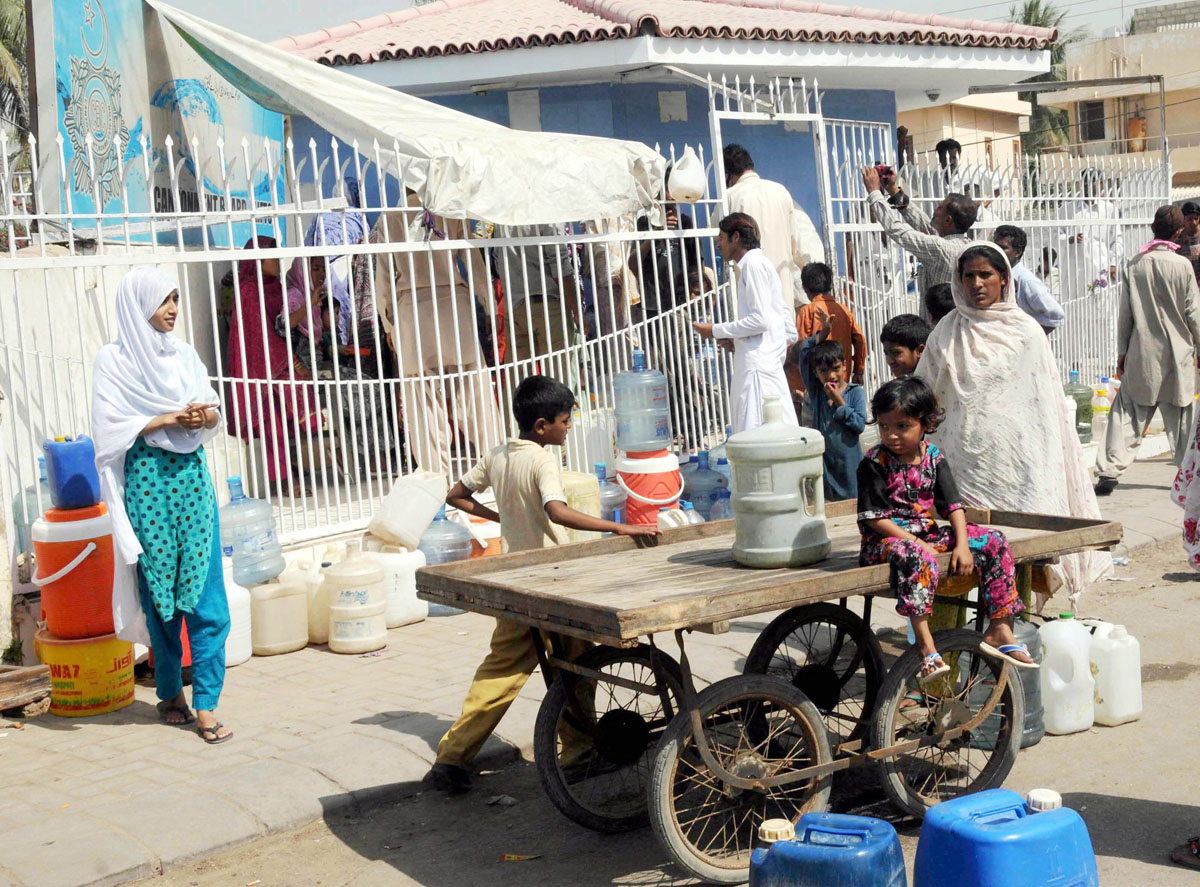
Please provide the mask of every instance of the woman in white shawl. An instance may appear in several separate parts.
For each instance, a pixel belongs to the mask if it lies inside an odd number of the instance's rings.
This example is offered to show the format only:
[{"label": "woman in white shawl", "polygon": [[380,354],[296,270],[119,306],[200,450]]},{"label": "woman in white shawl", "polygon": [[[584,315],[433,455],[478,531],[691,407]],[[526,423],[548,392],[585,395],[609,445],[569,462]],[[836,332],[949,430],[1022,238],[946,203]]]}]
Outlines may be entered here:
[{"label": "woman in white shawl", "polygon": [[[996,245],[981,241],[963,252],[951,285],[956,309],[942,319],[930,335],[915,374],[929,382],[947,416],[932,438],[954,468],[961,494],[968,503],[980,507],[1099,519],[1100,514],[1074,426],[1074,408],[1067,408],[1055,359],[1040,326],[1016,304],[1010,266],[1004,253]],[[1100,551],[1063,557],[1053,573],[1065,584],[1073,604],[1086,585],[1098,580],[1111,569],[1111,556]]]},{"label": "woman in white shawl", "polygon": [[[117,557],[113,592],[114,621],[119,637],[153,645],[159,715],[166,724],[196,724],[202,739],[212,744],[232,738],[232,732],[217,721],[215,712],[224,681],[224,644],[229,631],[229,613],[224,586],[215,496],[201,446],[216,433],[220,400],[209,381],[207,370],[194,349],[172,335],[179,310],[179,296],[174,279],[160,268],[135,267],[124,276],[116,294],[117,341],[102,348],[95,359],[92,422],[103,498],[111,516]],[[181,631],[186,621],[191,648],[193,717],[183,694]]]}]

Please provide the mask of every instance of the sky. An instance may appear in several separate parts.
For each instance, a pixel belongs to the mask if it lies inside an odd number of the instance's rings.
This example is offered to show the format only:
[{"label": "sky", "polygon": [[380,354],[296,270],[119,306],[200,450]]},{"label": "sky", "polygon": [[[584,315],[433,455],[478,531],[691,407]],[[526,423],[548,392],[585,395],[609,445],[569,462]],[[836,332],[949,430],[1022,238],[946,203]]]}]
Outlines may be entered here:
[{"label": "sky", "polygon": [[[325,0],[259,0],[251,4],[243,0],[170,0],[172,4],[259,39],[270,41],[286,35],[306,33],[317,29],[406,7],[409,0],[337,0],[336,4]],[[1160,4],[1151,0],[1125,0],[1123,20],[1121,0],[1057,0],[1058,6],[1068,12],[1067,27],[1087,27],[1097,37],[1103,30],[1127,21],[1136,7]],[[1006,20],[1011,1],[991,0],[903,0],[905,11],[999,20]],[[858,0],[844,4],[890,8],[897,0]]]}]

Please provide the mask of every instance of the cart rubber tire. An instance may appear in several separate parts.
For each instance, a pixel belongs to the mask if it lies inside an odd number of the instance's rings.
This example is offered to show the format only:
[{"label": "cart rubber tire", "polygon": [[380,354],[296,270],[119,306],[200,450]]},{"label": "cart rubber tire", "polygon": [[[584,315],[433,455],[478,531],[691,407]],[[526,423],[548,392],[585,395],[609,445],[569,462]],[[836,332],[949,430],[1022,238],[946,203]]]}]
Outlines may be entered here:
[{"label": "cart rubber tire", "polygon": [[[750,807],[754,810],[745,821],[740,839],[735,837],[736,859],[712,857],[687,839],[678,821],[674,789],[682,757],[690,770],[709,772],[693,746],[691,717],[685,712],[677,715],[659,744],[653,765],[648,799],[651,824],[660,842],[683,869],[703,881],[720,884],[744,884],[748,878],[750,852],[757,840],[758,827],[763,819],[783,816],[795,822],[806,812],[821,812],[827,809],[832,778],[828,774],[809,780],[802,795],[769,804],[761,792],[746,790],[731,798],[723,794],[717,803],[725,803],[733,812]],[[719,681],[698,694],[696,702],[712,747],[712,731],[730,723],[727,717],[711,724],[707,720],[714,714],[734,708],[743,700],[756,704],[769,700],[777,710],[786,709],[802,734],[811,759],[803,762],[805,766],[827,763],[832,757],[822,717],[810,701],[787,681],[768,675],[741,675]],[[750,776],[756,763],[762,773],[771,768],[753,760],[757,755],[746,754],[760,748],[761,744],[742,745],[738,758],[745,776]],[[713,751],[722,766],[729,767],[731,759],[718,748]]]},{"label": "cart rubber tire", "polygon": [[[760,633],[747,657],[743,670],[743,674],[773,674],[789,681],[809,698],[822,714],[830,733],[830,744],[835,749],[841,743],[867,738],[878,694],[886,672],[885,660],[878,640],[862,618],[845,607],[832,603],[817,603],[793,608],[781,613]],[[855,659],[846,663],[843,674],[827,663],[809,664],[796,668],[776,655],[790,638],[796,641],[785,646],[804,649],[805,635],[796,636],[804,627],[821,623],[833,626],[853,639],[856,647]],[[850,697],[846,695],[847,673],[851,680],[861,680],[863,686]],[[862,707],[858,712],[848,711],[839,716],[834,711],[845,706],[851,697]],[[856,718],[860,721],[854,724],[849,718]]]},{"label": "cart rubber tire", "polygon": [[[591,830],[606,833],[623,832],[646,825],[645,796],[655,747],[675,714],[681,709],[682,679],[678,663],[660,650],[657,659],[665,673],[663,678],[670,695],[672,710],[660,718],[661,723],[649,724],[628,715],[616,714],[609,720],[612,725],[609,735],[626,742],[620,756],[636,755],[633,779],[626,793],[631,802],[607,811],[601,803],[589,803],[578,786],[587,781],[587,776],[574,785],[569,781],[558,757],[558,729],[567,701],[567,683],[560,674],[552,683],[539,709],[535,727],[534,754],[539,781],[553,805],[569,819]],[[577,658],[575,664],[601,671],[626,662],[645,668],[638,678],[647,682],[652,674],[652,655],[649,646],[640,645],[632,648],[593,647]],[[630,697],[636,692],[617,687],[614,692]],[[598,712],[601,717],[619,709]],[[598,773],[595,780],[611,774]],[[637,693],[639,700],[646,694]],[[627,762],[622,769],[630,769]]]},{"label": "cart rubber tire", "polygon": [[[878,766],[882,785],[890,800],[901,810],[922,819],[930,806],[945,800],[1001,786],[1015,762],[1020,747],[1024,721],[1024,694],[1019,674],[1010,666],[1008,683],[992,715],[974,732],[953,742],[958,758],[947,763],[948,750],[926,751],[878,760]],[[968,672],[977,665],[994,680],[999,677],[1003,662],[977,652],[983,635],[967,629],[953,629],[934,633],[936,648],[953,670],[943,681],[953,680],[955,685],[942,684],[942,696],[925,695],[926,701],[935,700],[935,706],[923,705],[902,711],[899,707],[906,694],[914,692],[922,658],[918,647],[911,647],[896,661],[883,682],[871,734],[871,749],[883,749],[903,739],[930,733],[932,721],[939,716],[952,719],[947,727],[969,718],[991,696],[986,683],[975,683],[980,671],[974,671],[969,688],[958,665],[964,655],[969,658]],[[951,765],[961,762],[965,750],[967,778],[952,785],[939,785],[939,780],[953,769]],[[909,733],[896,726],[897,717],[906,719],[915,730]],[[972,760],[985,759],[974,777]],[[931,685],[936,693],[939,681]]]}]

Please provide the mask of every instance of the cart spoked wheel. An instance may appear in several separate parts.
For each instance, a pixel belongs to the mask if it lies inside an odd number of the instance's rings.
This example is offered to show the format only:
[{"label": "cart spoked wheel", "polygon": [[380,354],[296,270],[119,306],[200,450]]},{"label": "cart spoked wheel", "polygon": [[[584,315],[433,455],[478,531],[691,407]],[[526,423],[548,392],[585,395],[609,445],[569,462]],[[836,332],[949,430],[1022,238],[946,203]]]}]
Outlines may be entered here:
[{"label": "cart spoked wheel", "polygon": [[842,743],[866,738],[870,730],[871,717],[885,672],[884,658],[878,640],[863,619],[846,608],[832,603],[819,603],[789,609],[775,618],[757,638],[746,660],[743,674],[768,674],[782,677],[808,697],[824,718],[834,749]]},{"label": "cart spoked wheel", "polygon": [[575,660],[575,665],[600,672],[614,681],[610,683],[562,671],[550,687],[539,710],[535,730],[535,759],[540,782],[552,802],[563,814],[580,825],[600,832],[619,832],[642,826],[647,822],[646,795],[653,750],[679,708],[682,694],[679,666],[669,655],[642,646],[626,649],[594,647]]},{"label": "cart spoked wheel", "polygon": [[[703,881],[737,885],[747,881],[750,856],[762,820],[783,817],[793,822],[806,812],[825,810],[832,780],[828,773],[768,787],[738,787],[724,780],[707,765],[695,742],[691,717],[686,711],[672,722],[655,755],[649,794],[650,819],[657,836],[679,865]],[[768,675],[744,675],[719,681],[698,694],[695,703],[711,755],[722,769],[742,780],[773,779],[831,761],[831,754],[821,715],[807,698],[787,682]]]},{"label": "cart spoked wheel", "polygon": [[[928,807],[959,796],[1000,786],[1011,770],[1020,747],[1024,718],[1024,698],[1020,680],[1015,670],[996,659],[979,653],[980,633],[955,628],[933,635],[942,658],[952,669],[948,675],[921,688],[916,680],[921,663],[919,648],[912,647],[898,659],[884,680],[871,734],[872,754],[878,754],[882,783],[889,798],[904,811],[922,818]],[[901,709],[901,702],[909,693],[922,701],[917,705]],[[889,755],[880,750],[896,748],[896,752]],[[995,692],[1003,676],[1003,690]]]}]

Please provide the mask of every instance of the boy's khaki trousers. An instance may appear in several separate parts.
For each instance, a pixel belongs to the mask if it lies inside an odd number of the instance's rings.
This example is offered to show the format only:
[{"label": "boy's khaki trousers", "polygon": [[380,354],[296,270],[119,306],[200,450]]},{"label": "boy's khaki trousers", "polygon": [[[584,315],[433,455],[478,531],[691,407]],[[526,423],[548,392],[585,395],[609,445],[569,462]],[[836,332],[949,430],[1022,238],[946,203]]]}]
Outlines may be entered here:
[{"label": "boy's khaki trousers", "polygon": [[[461,715],[438,744],[436,762],[470,769],[474,759],[488,737],[492,733],[539,663],[533,637],[529,627],[498,618],[489,652],[477,670],[464,702]],[[559,756],[561,764],[568,765],[575,762],[593,746],[590,738],[565,725],[559,730],[563,746]],[[585,712],[595,712],[590,684],[580,681],[578,693]],[[565,637],[567,656],[573,660],[590,646],[580,640]]]}]

